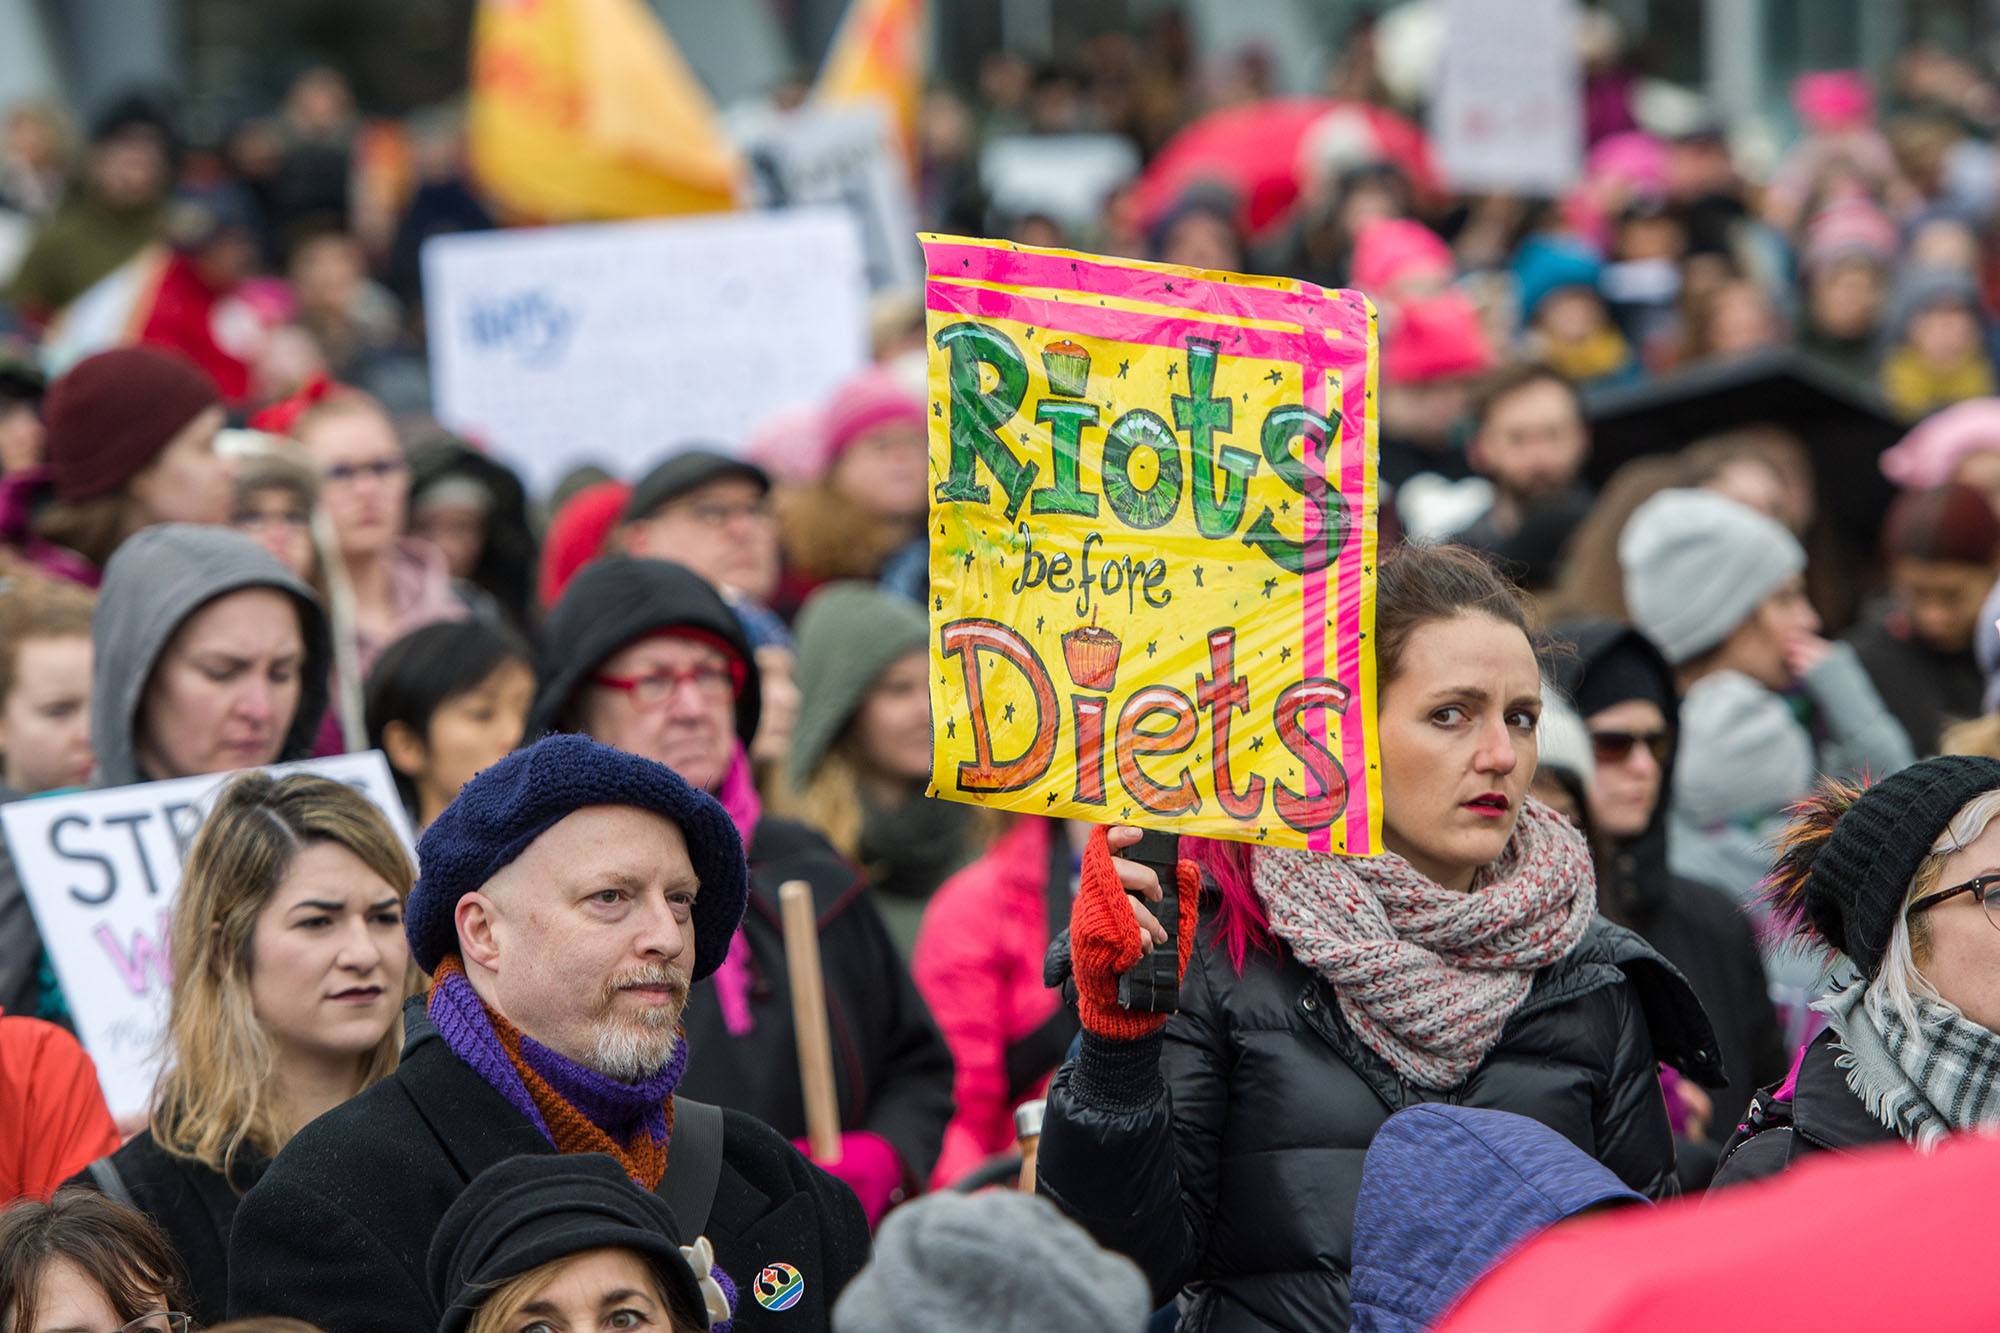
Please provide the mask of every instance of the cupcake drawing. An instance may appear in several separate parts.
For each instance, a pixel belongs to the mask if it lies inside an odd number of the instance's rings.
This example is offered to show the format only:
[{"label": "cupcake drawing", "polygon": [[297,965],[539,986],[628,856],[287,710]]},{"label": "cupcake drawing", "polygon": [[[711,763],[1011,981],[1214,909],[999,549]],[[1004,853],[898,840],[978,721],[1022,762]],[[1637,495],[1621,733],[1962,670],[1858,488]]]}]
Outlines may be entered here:
[{"label": "cupcake drawing", "polygon": [[1066,631],[1060,638],[1066,666],[1073,681],[1079,688],[1109,692],[1114,686],[1122,644],[1116,634],[1093,624]]},{"label": "cupcake drawing", "polygon": [[1057,395],[1082,398],[1086,395],[1090,371],[1090,355],[1084,347],[1071,340],[1063,339],[1046,345],[1041,352],[1051,391]]}]

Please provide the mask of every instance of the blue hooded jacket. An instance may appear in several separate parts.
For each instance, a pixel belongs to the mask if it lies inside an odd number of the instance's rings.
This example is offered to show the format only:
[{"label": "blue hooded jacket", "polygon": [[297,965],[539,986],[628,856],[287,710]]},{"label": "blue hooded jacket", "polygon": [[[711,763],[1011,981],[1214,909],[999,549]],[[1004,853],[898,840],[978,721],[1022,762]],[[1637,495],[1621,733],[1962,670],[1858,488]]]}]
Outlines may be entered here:
[{"label": "blue hooded jacket", "polygon": [[1433,1324],[1499,1259],[1552,1224],[1604,1204],[1646,1200],[1561,1134],[1536,1121],[1507,1111],[1419,1103],[1389,1117],[1367,1150],[1356,1208],[1351,1288],[1353,1333],[1417,1333]]}]

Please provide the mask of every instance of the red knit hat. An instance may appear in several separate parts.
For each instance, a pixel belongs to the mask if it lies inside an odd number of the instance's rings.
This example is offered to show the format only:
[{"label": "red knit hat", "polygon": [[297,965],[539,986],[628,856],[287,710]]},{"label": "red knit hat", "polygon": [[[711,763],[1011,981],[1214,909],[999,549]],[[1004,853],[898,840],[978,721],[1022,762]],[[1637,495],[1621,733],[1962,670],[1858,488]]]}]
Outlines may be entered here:
[{"label": "red knit hat", "polygon": [[539,590],[543,607],[554,607],[572,576],[603,553],[605,542],[622,517],[632,489],[623,481],[609,480],[585,487],[570,498],[555,515],[548,527],[542,549]]},{"label": "red knit hat", "polygon": [[43,405],[46,430],[46,456],[59,501],[76,502],[115,492],[155,459],[178,432],[204,410],[221,406],[220,390],[209,375],[180,354],[158,347],[121,347],[96,354],[78,363],[50,387]]},{"label": "red knit hat", "polygon": [[1400,325],[1382,339],[1382,377],[1389,384],[1409,384],[1475,375],[1491,369],[1497,363],[1474,304],[1461,293],[1454,291],[1404,306]]}]

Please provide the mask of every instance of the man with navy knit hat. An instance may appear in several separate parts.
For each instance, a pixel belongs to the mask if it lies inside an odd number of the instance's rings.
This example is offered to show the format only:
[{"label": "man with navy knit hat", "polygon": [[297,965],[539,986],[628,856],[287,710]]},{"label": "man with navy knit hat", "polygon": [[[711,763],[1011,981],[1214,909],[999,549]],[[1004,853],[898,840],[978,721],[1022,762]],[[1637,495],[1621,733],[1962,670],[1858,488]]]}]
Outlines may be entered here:
[{"label": "man with navy knit hat", "polygon": [[241,1205],[230,1244],[230,1314],[299,1317],[333,1333],[365,1329],[436,1329],[440,1317],[424,1267],[429,1241],[452,1203],[482,1170],[516,1154],[603,1153],[667,1202],[686,1235],[706,1235],[739,1296],[735,1330],[827,1327],[833,1299],[866,1259],[868,1231],[854,1195],[758,1120],[674,1095],[689,1055],[680,1024],[690,985],[717,970],[745,908],[748,882],[740,839],[721,805],[662,765],[573,735],[557,735],[516,752],[476,777],[425,832],[417,850],[423,873],[405,909],[412,957],[432,978],[426,994],[406,1005],[403,1059],[395,1073],[300,1131]]}]

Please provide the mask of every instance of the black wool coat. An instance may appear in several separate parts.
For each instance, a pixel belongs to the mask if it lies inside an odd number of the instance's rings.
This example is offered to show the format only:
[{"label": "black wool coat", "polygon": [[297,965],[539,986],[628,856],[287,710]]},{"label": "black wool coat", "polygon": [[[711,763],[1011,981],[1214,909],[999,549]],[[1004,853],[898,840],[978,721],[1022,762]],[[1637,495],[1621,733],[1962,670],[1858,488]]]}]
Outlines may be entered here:
[{"label": "black wool coat", "polygon": [[1090,1036],[1053,1082],[1039,1146],[1038,1187],[1105,1246],[1131,1257],[1146,1273],[1159,1303],[1186,1291],[1181,1333],[1340,1333],[1348,1327],[1354,1213],[1366,1149],[1389,1114],[1419,1102],[1446,1102],[1525,1114],[1557,1130],[1639,1192],[1655,1197],[1676,1192],[1674,1149],[1655,1060],[1673,1062],[1705,1083],[1720,1080],[1712,1032],[1687,982],[1635,934],[1597,918],[1568,956],[1536,972],[1528,997],[1507,1022],[1499,1042],[1461,1086],[1441,1092],[1412,1086],[1362,1043],[1342,1018],[1334,990],[1279,942],[1247,956],[1240,976],[1214,939],[1211,893],[1183,985],[1180,1009],[1159,1034],[1130,1042]]},{"label": "black wool coat", "polygon": [[[228,1317],[291,1316],[333,1333],[391,1330],[433,1333],[441,1319],[425,1278],[428,1248],[445,1211],[477,1173],[515,1155],[552,1153],[556,1150],[526,1118],[446,1046],[413,1000],[404,1020],[411,1035],[397,1072],[304,1128],[285,1148],[238,1208],[230,1243]],[[869,1238],[861,1208],[847,1187],[811,1164],[773,1130],[741,1112],[723,1111],[722,1165],[705,1233],[740,1293],[737,1332],[829,1328],[833,1301],[866,1260]],[[751,1292],[760,1270],[782,1262],[804,1277],[803,1297],[781,1314],[760,1309]]]},{"label": "black wool coat", "polygon": [[[145,1130],[104,1159],[116,1172],[135,1206],[157,1224],[181,1259],[189,1280],[193,1315],[199,1327],[224,1321],[227,1292],[227,1251],[232,1222],[243,1194],[263,1175],[271,1160],[247,1149],[238,1154],[231,1179],[203,1164],[171,1155]],[[98,1181],[88,1168],[64,1183],[98,1189]]]},{"label": "black wool coat", "polygon": [[752,1115],[793,1140],[806,1134],[789,976],[782,935],[779,889],[788,880],[803,880],[812,888],[842,1130],[874,1132],[892,1145],[904,1165],[904,1192],[918,1191],[936,1163],[953,1106],[953,1059],[859,875],[815,830],[791,820],[761,818],[749,846],[751,893],[743,929],[750,952],[752,1030],[738,1037],[727,1030],[712,977],[693,987],[685,1018],[690,1060],[679,1090],[688,1096]]}]

